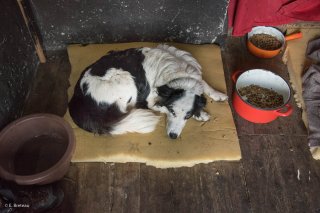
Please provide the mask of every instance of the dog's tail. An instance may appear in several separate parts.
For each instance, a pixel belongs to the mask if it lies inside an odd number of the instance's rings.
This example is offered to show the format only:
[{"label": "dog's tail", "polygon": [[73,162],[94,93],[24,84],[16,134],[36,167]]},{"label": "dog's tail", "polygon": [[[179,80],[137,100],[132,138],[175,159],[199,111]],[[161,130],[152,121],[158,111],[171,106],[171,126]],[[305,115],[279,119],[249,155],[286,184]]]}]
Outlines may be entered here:
[{"label": "dog's tail", "polygon": [[151,110],[141,109],[132,109],[129,114],[116,124],[112,125],[111,129],[110,134],[114,135],[127,133],[130,132],[143,133],[147,133],[151,132],[155,129],[158,122],[160,118],[160,116],[156,116]]}]

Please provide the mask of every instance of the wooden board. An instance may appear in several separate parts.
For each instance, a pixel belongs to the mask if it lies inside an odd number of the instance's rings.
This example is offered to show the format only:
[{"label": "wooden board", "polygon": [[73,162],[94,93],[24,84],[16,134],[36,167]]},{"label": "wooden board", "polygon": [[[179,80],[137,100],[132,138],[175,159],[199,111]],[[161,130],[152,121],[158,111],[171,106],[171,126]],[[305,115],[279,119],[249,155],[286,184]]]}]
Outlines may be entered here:
[{"label": "wooden board", "polygon": [[[256,125],[246,122],[235,114],[235,121],[238,131],[243,159],[239,162],[216,162],[205,165],[201,164],[190,168],[160,169],[136,163],[117,164],[107,163],[73,163],[65,178],[58,183],[65,191],[65,199],[63,205],[51,212],[170,212],[282,212],[320,212],[320,163],[312,159],[307,144],[307,133],[301,122],[299,111],[293,103],[295,110],[292,117],[280,119],[267,125]],[[233,87],[230,77],[233,71],[240,68],[246,69],[254,67],[276,69],[282,76],[287,77],[286,67],[281,63],[281,56],[266,61],[256,58],[248,53],[244,44],[244,38],[229,38],[223,48],[222,54],[228,91],[230,95]],[[29,106],[36,109],[39,99]],[[42,108],[43,112],[50,108]]]}]

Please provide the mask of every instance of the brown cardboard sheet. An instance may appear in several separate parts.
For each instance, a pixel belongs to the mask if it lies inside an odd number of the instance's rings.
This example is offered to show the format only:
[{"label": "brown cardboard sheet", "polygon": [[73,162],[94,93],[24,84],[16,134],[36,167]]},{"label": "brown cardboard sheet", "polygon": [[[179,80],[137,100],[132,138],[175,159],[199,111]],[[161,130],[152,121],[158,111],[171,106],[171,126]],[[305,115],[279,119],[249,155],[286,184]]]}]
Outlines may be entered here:
[{"label": "brown cardboard sheet", "polygon": [[[229,160],[233,161],[241,159],[241,154],[236,129],[228,102],[211,102],[209,98],[206,110],[212,116],[209,122],[200,122],[190,119],[182,132],[181,137],[175,140],[168,139],[165,129],[165,116],[163,115],[155,131],[147,134],[136,134],[132,133],[118,136],[99,136],[85,131],[77,127],[73,122],[68,112],[66,113],[65,118],[71,125],[74,130],[77,142],[76,149],[72,162],[140,162],[160,168],[178,167],[185,166],[189,167],[201,163],[207,163],[222,160]],[[97,44],[84,46],[78,45],[69,45],[68,50],[69,58],[71,63],[72,69],[70,80],[71,85],[68,92],[69,98],[72,97],[74,87],[82,71],[89,65],[97,60],[110,50],[117,50],[135,47],[149,46],[150,47],[158,45],[154,43],[121,43],[119,44]],[[226,92],[226,87],[221,57],[220,48],[215,45],[199,45],[171,44],[177,47],[191,52],[201,65],[203,69],[203,78],[213,87],[221,91]]]}]

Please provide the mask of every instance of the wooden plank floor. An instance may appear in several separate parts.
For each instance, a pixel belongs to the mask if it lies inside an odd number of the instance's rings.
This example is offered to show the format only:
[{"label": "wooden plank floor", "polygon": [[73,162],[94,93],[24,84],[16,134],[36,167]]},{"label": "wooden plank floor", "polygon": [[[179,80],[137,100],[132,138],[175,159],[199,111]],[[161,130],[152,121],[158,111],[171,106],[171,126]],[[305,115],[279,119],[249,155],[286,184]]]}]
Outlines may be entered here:
[{"label": "wooden plank floor", "polygon": [[[50,212],[127,212],[131,213],[138,212],[232,212],[282,212],[320,212],[320,163],[312,159],[307,144],[307,132],[301,120],[300,111],[292,100],[291,103],[294,107],[294,114],[287,118],[281,118],[269,124],[258,125],[245,121],[234,113],[243,159],[238,162],[219,162],[197,165],[191,168],[159,169],[143,164],[135,163],[118,164],[110,163],[79,163],[73,164],[65,178],[58,183],[64,190],[66,196],[62,206]],[[38,72],[37,79],[25,110],[26,114],[37,112],[48,112],[63,115],[66,109],[66,89],[68,85],[67,79],[70,72],[70,65],[65,51],[53,54],[48,63],[40,66]],[[288,74],[285,66],[281,61],[281,56],[271,59],[264,60],[256,58],[247,53],[244,38],[228,38],[222,49],[222,54],[229,97],[231,96],[233,89],[233,84],[230,77],[233,71],[254,68],[263,68],[272,70],[288,80]]]}]

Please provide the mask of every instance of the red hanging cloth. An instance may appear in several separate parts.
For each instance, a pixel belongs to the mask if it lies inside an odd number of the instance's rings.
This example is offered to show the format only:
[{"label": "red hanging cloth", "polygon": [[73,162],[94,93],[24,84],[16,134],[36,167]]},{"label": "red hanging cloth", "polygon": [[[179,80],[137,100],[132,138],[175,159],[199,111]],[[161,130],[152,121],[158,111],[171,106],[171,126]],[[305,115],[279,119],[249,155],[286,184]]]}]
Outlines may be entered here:
[{"label": "red hanging cloth", "polygon": [[233,27],[232,35],[237,36],[242,36],[251,30],[252,27],[259,26],[273,26],[290,23],[297,21],[320,21],[320,0],[230,0],[228,11],[228,24],[229,28]]}]

